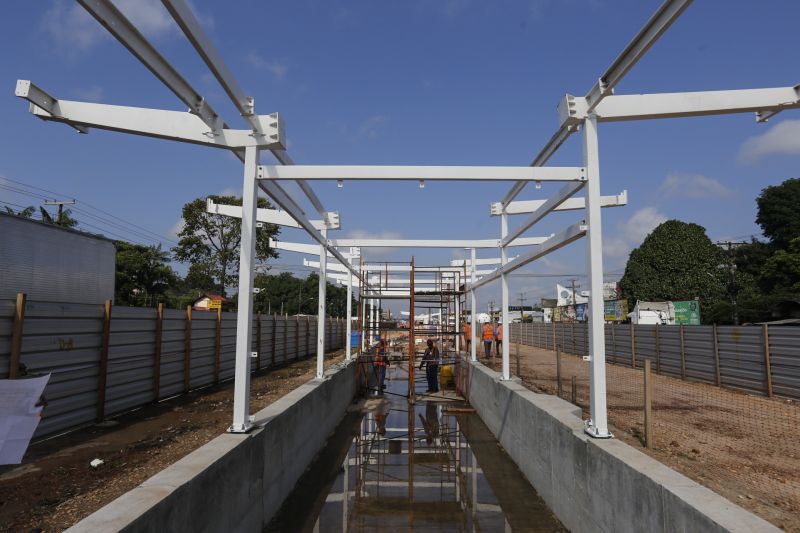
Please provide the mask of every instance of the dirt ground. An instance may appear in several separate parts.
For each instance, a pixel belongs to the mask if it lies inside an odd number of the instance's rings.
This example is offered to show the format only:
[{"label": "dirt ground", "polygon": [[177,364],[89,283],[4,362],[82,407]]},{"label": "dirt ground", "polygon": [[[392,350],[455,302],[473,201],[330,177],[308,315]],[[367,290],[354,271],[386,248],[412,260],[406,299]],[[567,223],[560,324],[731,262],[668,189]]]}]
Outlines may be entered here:
[{"label": "dirt ground", "polygon": [[[34,444],[29,449],[21,466],[0,469],[0,531],[29,532],[60,531],[72,525],[225,431],[231,420],[233,385],[229,383],[217,389],[206,389],[158,403],[119,417],[109,424],[94,426]],[[316,359],[310,358],[252,377],[250,412],[262,409],[314,376]],[[343,352],[326,355],[327,364],[343,360]],[[96,457],[105,462],[95,469],[88,464]]]},{"label": "dirt ground", "polygon": [[[616,437],[787,531],[800,532],[800,444],[794,436],[800,421],[800,404],[791,400],[753,396],[737,391],[653,374],[654,444],[652,448],[643,448],[643,370],[607,364],[607,395],[610,429]],[[520,346],[520,372],[523,383],[532,390],[557,394],[557,369],[555,352],[526,346]],[[587,419],[589,397],[588,364],[579,357],[563,354],[561,358],[562,397],[571,400],[571,377],[575,375],[577,405],[582,407]],[[511,344],[511,371],[516,375],[515,345]],[[500,363],[496,357],[489,365],[499,371]]]}]

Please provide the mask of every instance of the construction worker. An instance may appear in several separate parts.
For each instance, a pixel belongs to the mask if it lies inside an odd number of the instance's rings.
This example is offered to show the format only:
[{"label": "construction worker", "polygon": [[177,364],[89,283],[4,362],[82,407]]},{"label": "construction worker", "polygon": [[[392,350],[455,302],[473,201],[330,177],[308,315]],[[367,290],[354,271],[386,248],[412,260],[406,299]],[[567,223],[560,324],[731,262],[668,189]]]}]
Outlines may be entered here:
[{"label": "construction worker", "polygon": [[482,329],[482,336],[484,344],[485,351],[485,355],[486,359],[491,359],[491,350],[495,335],[493,326],[490,320],[483,324]]},{"label": "construction worker", "polygon": [[472,339],[472,335],[471,326],[470,322],[465,322],[464,329],[463,328],[464,336],[464,344],[466,352],[470,352]]},{"label": "construction worker", "polygon": [[499,322],[496,329],[495,339],[496,343],[496,352],[498,357],[500,357],[502,352],[503,334],[503,326],[502,322]]},{"label": "construction worker", "polygon": [[381,338],[374,352],[374,363],[378,374],[379,390],[381,391],[386,388],[384,383],[385,379],[387,362],[387,354],[386,339]]},{"label": "construction worker", "polygon": [[420,371],[426,365],[426,376],[428,384],[428,388],[427,392],[439,392],[438,379],[438,375],[440,359],[440,354],[432,339],[427,339],[427,348],[423,356],[422,361],[419,367]]}]

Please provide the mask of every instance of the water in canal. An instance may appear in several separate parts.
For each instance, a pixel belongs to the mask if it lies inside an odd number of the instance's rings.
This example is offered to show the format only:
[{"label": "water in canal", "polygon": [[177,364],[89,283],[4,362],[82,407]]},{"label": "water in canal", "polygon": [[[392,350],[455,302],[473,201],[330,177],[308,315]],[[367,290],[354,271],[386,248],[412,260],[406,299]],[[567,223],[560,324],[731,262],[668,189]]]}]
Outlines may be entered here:
[{"label": "water in canal", "polygon": [[420,395],[415,405],[408,405],[408,375],[404,367],[391,367],[388,372],[385,394],[370,396],[352,409],[307,471],[265,531],[307,532],[380,531],[534,531],[541,532],[566,531],[499,445],[483,422],[450,393],[431,396]]}]

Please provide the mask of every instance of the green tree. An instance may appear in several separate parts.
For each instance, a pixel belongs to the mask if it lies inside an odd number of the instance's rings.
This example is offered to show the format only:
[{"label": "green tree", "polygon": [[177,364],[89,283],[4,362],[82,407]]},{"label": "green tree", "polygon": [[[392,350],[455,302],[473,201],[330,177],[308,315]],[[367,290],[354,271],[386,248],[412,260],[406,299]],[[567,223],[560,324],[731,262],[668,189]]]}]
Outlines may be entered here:
[{"label": "green tree", "polygon": [[5,208],[7,213],[11,215],[19,216],[25,218],[31,218],[35,210],[35,206],[29,206],[19,211],[15,211],[11,207],[7,206]]},{"label": "green tree", "polygon": [[[319,279],[318,274],[312,273],[304,279],[294,277],[291,273],[285,272],[276,275],[258,274],[254,281],[255,287],[261,289],[255,296],[254,308],[260,312],[283,312],[289,314],[305,314],[316,315],[318,308],[318,287]],[[330,316],[341,317],[346,316],[346,306],[347,292],[346,287],[337,286],[327,282],[326,289],[326,313]]]},{"label": "green tree", "polygon": [[687,300],[699,298],[702,306],[708,308],[725,296],[727,270],[723,270],[725,259],[721,250],[711,242],[701,225],[674,220],[670,220],[661,224],[647,236],[641,246],[632,251],[620,284],[623,294],[632,304],[638,300]]},{"label": "green tree", "polygon": [[152,306],[166,299],[165,295],[169,289],[178,284],[179,278],[173,270],[167,264],[170,255],[159,246],[146,246],[129,243],[122,241],[116,241],[116,290],[115,297],[116,305],[127,305]]},{"label": "green tree", "polygon": [[60,217],[58,215],[54,218],[45,208],[40,206],[39,209],[42,221],[51,224],[57,225],[63,227],[73,228],[78,225],[78,221],[72,217],[72,210],[68,208],[62,211]]},{"label": "green tree", "polygon": [[772,245],[779,249],[786,249],[794,238],[800,237],[800,177],[784,181],[780,185],[765,187],[757,199],[758,213],[756,221],[761,227],[765,236],[769,238]]},{"label": "green tree", "polygon": [[[179,244],[173,248],[174,258],[181,262],[202,265],[213,279],[217,290],[220,294],[225,295],[227,287],[232,285],[239,268],[239,251],[241,239],[241,219],[206,213],[206,198],[198,198],[184,205],[182,212],[184,226],[179,235]],[[276,236],[279,230],[274,224],[265,224],[257,230],[256,249],[256,261],[265,261],[271,257],[277,257],[277,253],[269,247],[269,239]],[[242,199],[231,196],[210,196],[209,198],[218,203],[233,205],[242,205]],[[258,198],[258,208],[271,208],[266,199]]]}]

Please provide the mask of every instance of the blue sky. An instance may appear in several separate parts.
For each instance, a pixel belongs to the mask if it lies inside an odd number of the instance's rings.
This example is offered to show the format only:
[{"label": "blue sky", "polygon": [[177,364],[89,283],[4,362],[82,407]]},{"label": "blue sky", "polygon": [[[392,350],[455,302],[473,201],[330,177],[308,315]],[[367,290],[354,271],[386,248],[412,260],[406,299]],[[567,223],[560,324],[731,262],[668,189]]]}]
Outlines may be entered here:
[{"label": "blue sky", "polygon": [[[661,2],[638,0],[545,0],[481,2],[474,0],[227,2],[193,1],[197,14],[244,89],[255,97],[258,113],[281,112],[285,119],[290,153],[299,164],[527,165],[557,127],[555,108],[563,93],[584,94]],[[224,151],[101,131],[79,136],[67,126],[39,121],[28,114],[26,103],[12,96],[16,79],[30,79],[58,98],[180,110],[178,100],[73,1],[5,1],[0,26],[6,45],[0,49],[0,79],[6,95],[0,99],[0,176],[79,199],[77,216],[86,229],[124,236],[138,242],[172,244],[182,205],[195,197],[241,190],[241,164]],[[629,206],[604,210],[605,267],[610,279],[621,275],[628,254],[658,222],[674,217],[704,225],[712,239],[758,235],[754,199],[762,188],[796,176],[800,156],[800,113],[789,111],[762,125],[751,114],[600,125],[602,193],[629,191]],[[695,2],[617,88],[617,94],[787,86],[799,83],[796,38],[800,4],[792,0]],[[489,204],[505,195],[508,184],[426,184],[382,182],[314,185],[327,208],[341,212],[344,236],[390,236],[410,238],[490,238],[499,235],[499,219],[488,216]],[[117,0],[117,4],[229,122],[237,125],[236,112],[169,17],[156,0]],[[524,269],[526,273],[555,274],[553,278],[513,278],[512,299],[523,293],[529,302],[555,295],[555,283],[586,271],[583,241]],[[581,139],[575,135],[549,163],[555,165],[581,165]],[[553,217],[527,234],[546,236],[581,218],[574,212]],[[440,264],[459,252],[417,251],[417,264]],[[4,181],[0,203],[31,205],[39,200],[10,191]],[[405,260],[411,251],[367,254],[367,258]],[[545,185],[541,190],[526,189],[520,198],[541,198],[555,189]],[[480,304],[499,299],[498,286],[481,291]],[[284,230],[282,239],[310,242],[300,231]],[[278,265],[301,264],[301,257],[285,252]]]}]

